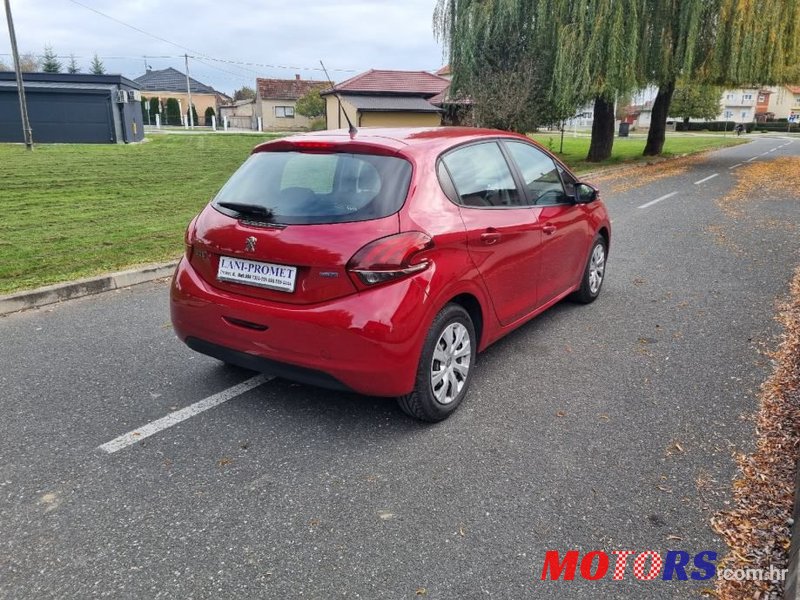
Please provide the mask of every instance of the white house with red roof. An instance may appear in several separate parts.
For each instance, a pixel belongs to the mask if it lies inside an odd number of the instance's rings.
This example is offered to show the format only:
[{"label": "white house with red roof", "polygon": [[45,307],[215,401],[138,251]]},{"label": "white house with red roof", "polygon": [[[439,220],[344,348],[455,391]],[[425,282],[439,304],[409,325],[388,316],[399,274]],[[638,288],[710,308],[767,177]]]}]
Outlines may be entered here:
[{"label": "white house with red roof", "polygon": [[450,84],[449,79],[424,71],[371,70],[344,81],[321,93],[326,100],[328,129],[347,128],[345,112],[356,127],[380,126],[384,127],[401,126],[438,126],[442,124],[442,108],[430,102],[436,97],[445,98],[444,93]]}]

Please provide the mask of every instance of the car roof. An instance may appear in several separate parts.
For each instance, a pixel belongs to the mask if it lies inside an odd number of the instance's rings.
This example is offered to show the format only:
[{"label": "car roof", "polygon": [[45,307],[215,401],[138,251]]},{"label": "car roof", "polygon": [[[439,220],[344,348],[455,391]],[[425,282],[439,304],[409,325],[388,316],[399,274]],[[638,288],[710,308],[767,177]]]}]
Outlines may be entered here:
[{"label": "car roof", "polygon": [[500,130],[463,127],[403,128],[382,128],[363,127],[352,137],[346,129],[321,131],[294,135],[261,144],[254,151],[270,150],[271,146],[280,147],[291,145],[319,144],[354,145],[377,148],[407,154],[424,154],[430,152],[440,152],[444,149],[463,143],[482,139],[502,137],[522,139],[531,142],[529,138],[518,134]]}]

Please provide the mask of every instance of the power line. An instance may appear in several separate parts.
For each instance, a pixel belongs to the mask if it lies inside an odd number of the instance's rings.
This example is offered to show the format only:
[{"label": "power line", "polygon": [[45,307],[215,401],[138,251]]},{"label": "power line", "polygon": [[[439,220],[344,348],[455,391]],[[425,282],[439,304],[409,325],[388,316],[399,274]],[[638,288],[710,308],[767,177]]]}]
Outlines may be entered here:
[{"label": "power line", "polygon": [[[196,56],[189,56],[194,59],[204,58],[203,59],[231,64],[235,66],[245,65],[280,69],[295,70],[311,70],[318,71],[322,69],[315,67],[304,67],[280,65],[272,65],[215,58],[144,30],[114,17],[76,0],[68,0],[72,3],[106,18],[142,34],[162,42],[172,45]],[[331,69],[335,71],[346,72],[356,72],[352,69]],[[238,67],[252,72],[258,73],[244,67]]]}]

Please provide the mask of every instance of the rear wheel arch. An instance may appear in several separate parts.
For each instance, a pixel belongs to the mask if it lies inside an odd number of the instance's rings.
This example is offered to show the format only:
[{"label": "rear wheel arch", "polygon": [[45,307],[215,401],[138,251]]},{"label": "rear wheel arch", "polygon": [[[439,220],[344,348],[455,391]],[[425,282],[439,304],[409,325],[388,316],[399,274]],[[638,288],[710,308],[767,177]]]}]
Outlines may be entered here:
[{"label": "rear wheel arch", "polygon": [[481,343],[483,338],[484,326],[484,315],[482,306],[477,297],[470,293],[461,293],[443,304],[445,305],[451,303],[459,305],[467,311],[473,323],[477,340],[478,347],[481,347]]}]

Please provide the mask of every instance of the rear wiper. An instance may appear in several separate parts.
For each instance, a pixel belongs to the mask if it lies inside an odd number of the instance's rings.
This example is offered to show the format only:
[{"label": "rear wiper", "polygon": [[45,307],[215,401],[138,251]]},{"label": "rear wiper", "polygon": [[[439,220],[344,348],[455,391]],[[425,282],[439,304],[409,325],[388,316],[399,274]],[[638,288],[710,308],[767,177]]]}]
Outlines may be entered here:
[{"label": "rear wiper", "polygon": [[234,202],[221,201],[216,203],[220,207],[232,210],[242,215],[247,215],[257,217],[261,219],[272,219],[274,215],[273,211],[269,208],[262,206],[262,205]]}]

